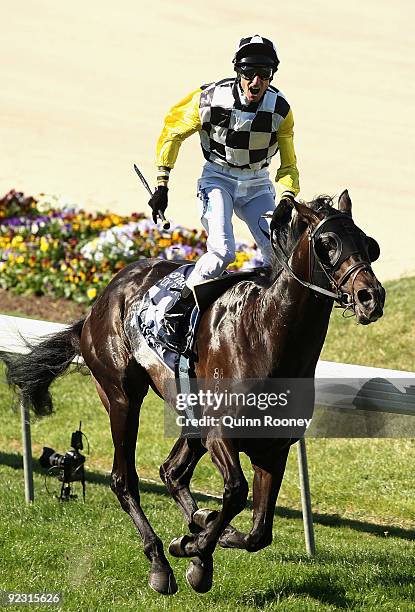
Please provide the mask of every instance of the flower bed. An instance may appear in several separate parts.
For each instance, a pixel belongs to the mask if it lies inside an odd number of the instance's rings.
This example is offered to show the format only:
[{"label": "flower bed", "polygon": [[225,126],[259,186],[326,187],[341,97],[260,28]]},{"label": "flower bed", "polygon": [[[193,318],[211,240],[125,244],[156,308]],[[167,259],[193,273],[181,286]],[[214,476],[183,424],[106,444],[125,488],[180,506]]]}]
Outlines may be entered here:
[{"label": "flower bed", "polygon": [[[25,197],[23,193],[12,190],[0,200],[0,286],[22,294],[46,295],[57,298],[62,297],[80,302],[90,302],[106,286],[114,274],[131,262],[148,257],[157,257],[172,260],[183,260],[194,261],[205,252],[206,235],[204,231],[191,230],[176,224],[168,233],[161,230],[141,212],[123,216],[110,213],[89,213],[63,198],[43,194]],[[255,247],[242,243],[237,243],[236,261],[227,269],[238,270],[260,265],[261,261],[259,253]]]}]

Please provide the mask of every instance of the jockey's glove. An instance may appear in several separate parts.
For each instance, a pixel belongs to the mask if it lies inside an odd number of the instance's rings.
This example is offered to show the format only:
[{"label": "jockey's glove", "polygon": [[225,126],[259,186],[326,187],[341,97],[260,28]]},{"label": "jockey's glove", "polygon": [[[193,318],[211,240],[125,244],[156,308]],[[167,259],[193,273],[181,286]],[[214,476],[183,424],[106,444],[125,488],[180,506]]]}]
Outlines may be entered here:
[{"label": "jockey's glove", "polygon": [[293,194],[289,192],[285,192],[282,196],[280,202],[284,202],[285,205],[294,208],[294,204],[295,198],[294,194]]},{"label": "jockey's glove", "polygon": [[152,218],[155,224],[157,222],[157,218],[160,212],[164,213],[168,205],[168,187],[163,185],[159,185],[154,192],[151,198],[148,203],[152,211]]},{"label": "jockey's glove", "polygon": [[278,205],[280,222],[283,224],[288,224],[291,219],[293,208],[294,210],[294,196],[290,193],[285,193],[281,198]]}]

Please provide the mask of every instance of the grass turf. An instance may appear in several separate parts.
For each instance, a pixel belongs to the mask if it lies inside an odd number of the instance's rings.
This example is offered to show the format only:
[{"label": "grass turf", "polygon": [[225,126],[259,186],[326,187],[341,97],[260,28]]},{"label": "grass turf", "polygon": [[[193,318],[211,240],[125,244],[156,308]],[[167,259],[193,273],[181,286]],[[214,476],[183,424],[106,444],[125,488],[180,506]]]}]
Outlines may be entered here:
[{"label": "grass turf", "polygon": [[[251,610],[325,610],[348,609],[385,610],[412,610],[415,597],[413,547],[414,528],[413,475],[415,444],[414,440],[310,440],[308,444],[309,466],[318,555],[313,561],[305,555],[295,452],[291,453],[279,500],[272,546],[254,555],[241,551],[218,550],[215,554],[215,577],[213,590],[205,596],[197,596],[183,583],[187,560],[171,560],[181,591],[172,598],[162,598],[147,587],[148,565],[133,527],[107,486],[112,459],[112,445],[107,417],[88,377],[74,374],[54,384],[56,415],[32,422],[33,456],[38,457],[44,444],[63,451],[69,447],[70,435],[81,419],[93,449],[87,463],[88,473],[87,503],[60,504],[46,493],[40,468],[35,474],[36,503],[28,508],[24,503],[19,415],[11,410],[12,396],[5,385],[0,386],[0,461],[1,510],[0,541],[2,553],[0,588],[31,591],[56,590],[64,593],[63,610]],[[326,359],[411,370],[414,362],[414,321],[412,313],[415,294],[415,278],[387,284],[388,300],[384,318],[369,328],[359,328],[351,321],[344,321],[335,311],[322,357]],[[143,408],[137,458],[138,471],[144,477],[156,479],[158,468],[174,441],[164,439],[162,405],[154,395],[149,395]],[[142,501],[150,520],[165,543],[186,530],[180,515],[160,484],[144,483]],[[221,480],[206,456],[197,468],[194,487],[221,495]],[[251,510],[247,508],[233,523],[241,529],[249,530]],[[217,507],[217,501],[201,497],[200,506]],[[249,479],[251,474],[248,464],[243,461]]]},{"label": "grass turf", "polygon": [[[196,594],[185,584],[184,575],[188,561],[180,559],[171,560],[179,585],[179,593],[169,599],[153,593],[147,586],[148,566],[131,523],[119,509],[117,501],[99,477],[88,485],[88,502],[84,505],[79,502],[61,504],[42,493],[42,477],[36,474],[35,483],[38,493],[35,506],[27,507],[22,503],[21,485],[15,471],[17,467],[3,464],[0,471],[4,492],[1,503],[3,516],[1,534],[2,558],[2,587],[9,590],[42,591],[60,591],[63,596],[62,609],[74,611],[99,610],[210,610],[336,610],[341,609],[410,610],[415,594],[413,580],[413,543],[409,541],[410,533],[406,529],[388,536],[353,524],[324,525],[317,520],[315,527],[319,554],[311,561],[304,552],[301,518],[277,518],[274,544],[253,556],[243,551],[219,550],[215,553],[215,578],[212,592],[202,596]],[[185,529],[173,504],[158,486],[144,485],[143,504],[151,521],[165,543]],[[248,529],[250,521],[249,511],[244,511],[237,522],[241,528]],[[209,506],[213,508],[218,505],[209,500]]]}]

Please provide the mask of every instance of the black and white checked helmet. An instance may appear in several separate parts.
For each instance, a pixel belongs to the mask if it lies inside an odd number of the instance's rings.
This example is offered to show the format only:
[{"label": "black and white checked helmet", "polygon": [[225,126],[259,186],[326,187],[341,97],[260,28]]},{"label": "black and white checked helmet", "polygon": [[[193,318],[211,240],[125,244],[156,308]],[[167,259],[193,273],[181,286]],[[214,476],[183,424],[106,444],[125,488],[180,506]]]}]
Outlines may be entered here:
[{"label": "black and white checked helmet", "polygon": [[259,35],[255,35],[246,38],[242,38],[239,43],[238,48],[233,59],[233,63],[236,67],[243,64],[247,64],[268,65],[273,66],[274,72],[278,69],[279,61],[276,49],[272,41]]}]

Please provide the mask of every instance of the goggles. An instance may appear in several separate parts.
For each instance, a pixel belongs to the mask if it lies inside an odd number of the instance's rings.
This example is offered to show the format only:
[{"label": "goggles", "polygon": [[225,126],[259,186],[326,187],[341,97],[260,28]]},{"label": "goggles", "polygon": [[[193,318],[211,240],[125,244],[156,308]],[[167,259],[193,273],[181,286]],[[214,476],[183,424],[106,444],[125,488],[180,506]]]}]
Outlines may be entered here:
[{"label": "goggles", "polygon": [[239,74],[245,79],[250,81],[254,79],[257,74],[262,80],[271,80],[273,73],[273,67],[269,66],[242,65],[237,67]]}]

